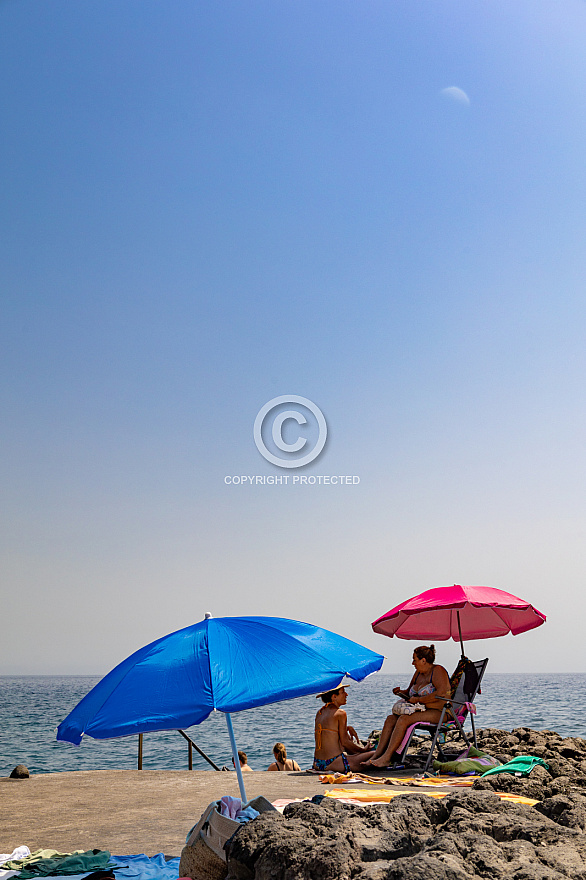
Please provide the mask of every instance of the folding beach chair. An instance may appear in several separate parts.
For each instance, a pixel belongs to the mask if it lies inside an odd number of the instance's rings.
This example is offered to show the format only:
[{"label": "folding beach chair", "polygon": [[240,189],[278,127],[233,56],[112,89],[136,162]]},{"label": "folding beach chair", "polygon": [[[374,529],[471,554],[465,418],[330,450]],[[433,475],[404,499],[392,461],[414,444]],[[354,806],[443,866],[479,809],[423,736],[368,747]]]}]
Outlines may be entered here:
[{"label": "folding beach chair", "polygon": [[432,739],[431,746],[424,768],[424,773],[428,770],[433,758],[434,751],[437,746],[439,756],[442,761],[447,760],[441,747],[446,735],[455,735],[463,739],[467,746],[472,745],[462,727],[470,714],[474,746],[477,746],[474,718],[475,709],[472,705],[481,685],[482,679],[488,663],[488,658],[480,661],[471,661],[463,656],[450,679],[451,695],[445,702],[437,725],[427,722],[415,722],[407,729],[404,740],[396,754],[399,760],[403,760],[408,750],[412,737],[416,731],[427,733]]}]

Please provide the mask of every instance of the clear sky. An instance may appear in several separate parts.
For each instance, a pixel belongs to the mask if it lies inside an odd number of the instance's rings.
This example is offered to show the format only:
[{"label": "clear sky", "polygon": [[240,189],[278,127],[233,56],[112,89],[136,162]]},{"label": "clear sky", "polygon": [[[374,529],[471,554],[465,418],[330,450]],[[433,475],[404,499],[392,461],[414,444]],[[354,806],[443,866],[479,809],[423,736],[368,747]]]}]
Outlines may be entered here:
[{"label": "clear sky", "polygon": [[[0,0],[0,206],[1,668],[4,673],[104,673],[139,646],[204,617],[247,614],[293,617],[330,628],[387,655],[387,670],[408,670],[413,644],[372,634],[369,623],[403,599],[442,583],[488,584],[525,597],[548,615],[548,623],[532,633],[471,645],[470,656],[491,656],[491,671],[584,671],[585,551],[586,1],[517,0],[412,2],[393,0],[299,0],[291,1]],[[262,404],[285,393],[308,397],[323,410],[329,431],[325,452],[305,468],[284,470],[260,457],[252,428]],[[355,485],[226,485],[226,475],[359,475]],[[437,658],[451,667],[458,654],[454,643],[442,643]]]}]

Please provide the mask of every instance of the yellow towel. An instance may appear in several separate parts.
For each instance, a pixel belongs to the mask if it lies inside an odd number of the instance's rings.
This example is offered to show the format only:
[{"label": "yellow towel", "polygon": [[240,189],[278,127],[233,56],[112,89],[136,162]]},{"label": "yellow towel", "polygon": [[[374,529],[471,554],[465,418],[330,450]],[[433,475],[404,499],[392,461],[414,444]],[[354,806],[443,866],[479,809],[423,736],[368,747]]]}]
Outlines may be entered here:
[{"label": "yellow towel", "polygon": [[322,784],[334,785],[355,782],[361,782],[372,785],[379,785],[434,786],[443,786],[468,787],[473,785],[476,777],[450,777],[450,776],[422,778],[413,776],[409,777],[373,777],[357,773],[351,773],[345,774],[336,773],[320,775],[319,779]]},{"label": "yellow towel", "polygon": [[[332,789],[325,792],[325,796],[340,799],[346,799],[363,803],[371,803],[375,802],[384,803],[389,803],[394,797],[409,793],[402,791],[393,792],[386,789],[353,789],[345,788],[343,789]],[[511,802],[525,804],[533,806],[538,802],[537,800],[513,794],[496,792],[500,798]],[[421,792],[421,794],[440,799],[446,797],[449,792],[441,791]]]},{"label": "yellow towel", "polygon": [[[394,792],[387,789],[347,789],[332,789],[325,792],[325,796],[340,799],[348,799],[365,803],[374,802],[388,803],[395,797],[408,793],[409,792],[398,791]],[[426,795],[437,798],[442,798],[446,796],[447,792],[422,792]]]},{"label": "yellow towel", "polygon": [[422,779],[413,778],[411,784],[419,786],[441,786],[464,787],[468,787],[473,786],[475,779],[479,777],[451,777],[445,776],[443,777],[434,777]]}]

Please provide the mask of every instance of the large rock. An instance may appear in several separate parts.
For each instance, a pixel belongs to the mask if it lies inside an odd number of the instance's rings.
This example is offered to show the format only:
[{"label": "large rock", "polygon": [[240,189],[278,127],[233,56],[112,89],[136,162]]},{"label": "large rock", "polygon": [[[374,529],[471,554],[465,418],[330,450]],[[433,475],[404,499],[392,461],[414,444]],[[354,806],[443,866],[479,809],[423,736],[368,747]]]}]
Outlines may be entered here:
[{"label": "large rock", "polygon": [[288,805],[283,816],[267,813],[237,831],[228,846],[228,880],[422,880],[465,880],[469,878],[509,878],[513,880],[553,880],[559,878],[586,879],[586,835],[582,832],[586,821],[586,798],[558,795],[544,801],[539,809],[504,801],[491,791],[459,791],[439,801],[418,793],[401,795],[387,805],[349,806],[326,798],[319,805],[307,802]]},{"label": "large rock", "polygon": [[580,795],[566,795],[558,794],[548,798],[536,805],[537,811],[550,818],[560,825],[572,828],[578,829],[582,831],[586,830],[586,798]]},{"label": "large rock", "polygon": [[[475,781],[473,789],[452,794],[439,801],[422,794],[403,794],[387,805],[349,806],[327,798],[318,803],[305,802],[288,805],[283,816],[268,812],[239,830],[228,846],[228,880],[423,880],[467,880],[471,878],[491,878],[513,880],[586,880],[586,741],[576,737],[563,737],[555,732],[517,728],[510,732],[487,728],[478,732],[479,747],[505,762],[518,755],[534,755],[548,762],[548,769],[538,765],[527,778],[498,773]],[[539,801],[536,807],[514,803],[498,798],[498,791],[523,795]]]},{"label": "large rock", "polygon": [[18,764],[12,771],[9,778],[16,779],[28,779],[30,776],[28,768],[22,764]]},{"label": "large rock", "polygon": [[511,732],[489,729],[480,730],[477,735],[478,747],[498,757],[503,763],[522,754],[540,757],[548,763],[548,769],[539,766],[533,769],[529,777],[516,777],[510,774],[495,774],[475,782],[474,789],[504,791],[519,794],[539,800],[553,797],[558,794],[586,793],[586,740],[576,737],[564,737],[553,731],[536,731],[529,728],[516,728]]}]

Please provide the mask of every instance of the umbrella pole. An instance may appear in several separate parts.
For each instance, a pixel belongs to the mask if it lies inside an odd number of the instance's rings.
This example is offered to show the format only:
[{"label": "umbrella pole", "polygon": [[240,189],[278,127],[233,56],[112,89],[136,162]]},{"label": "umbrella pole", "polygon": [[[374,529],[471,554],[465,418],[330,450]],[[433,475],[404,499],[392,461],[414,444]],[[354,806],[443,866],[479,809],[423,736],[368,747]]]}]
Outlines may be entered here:
[{"label": "umbrella pole", "polygon": [[243,807],[247,801],[247,797],[244,785],[243,775],[241,768],[230,714],[225,712],[226,721],[231,744],[234,765],[237,775],[240,791]]},{"label": "umbrella pole", "polygon": [[465,656],[464,647],[462,637],[462,635],[460,617],[460,612],[461,611],[457,610],[457,619],[461,649],[461,655],[463,659]]}]

